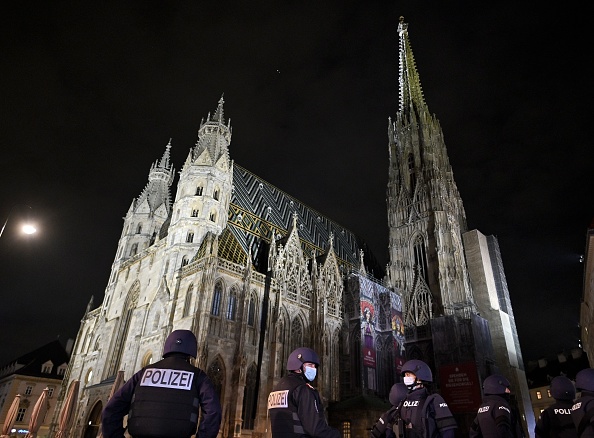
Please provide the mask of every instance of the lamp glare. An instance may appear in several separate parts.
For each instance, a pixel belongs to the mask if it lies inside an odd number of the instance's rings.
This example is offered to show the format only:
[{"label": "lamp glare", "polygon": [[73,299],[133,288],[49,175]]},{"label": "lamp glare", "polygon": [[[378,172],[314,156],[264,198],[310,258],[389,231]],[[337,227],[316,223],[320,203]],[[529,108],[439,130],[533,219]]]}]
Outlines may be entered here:
[{"label": "lamp glare", "polygon": [[30,225],[24,225],[22,229],[24,233],[29,234],[33,234],[36,232],[36,228],[34,226]]}]

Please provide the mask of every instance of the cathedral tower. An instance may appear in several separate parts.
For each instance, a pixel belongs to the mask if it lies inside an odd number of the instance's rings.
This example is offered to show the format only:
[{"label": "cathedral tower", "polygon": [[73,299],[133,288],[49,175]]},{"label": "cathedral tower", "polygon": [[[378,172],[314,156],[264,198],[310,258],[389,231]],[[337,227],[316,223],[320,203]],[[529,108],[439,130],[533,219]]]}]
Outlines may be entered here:
[{"label": "cathedral tower", "polygon": [[424,100],[420,82],[408,36],[408,25],[401,19],[399,26],[399,89],[400,105],[395,121],[389,123],[389,172],[388,193],[389,251],[389,277],[393,286],[407,291],[405,322],[407,326],[424,326],[432,316],[456,314],[468,317],[474,307],[465,263],[461,235],[467,230],[465,213],[449,161],[441,128],[435,116],[431,114]]},{"label": "cathedral tower", "polygon": [[[389,253],[388,280],[394,288],[402,292],[407,359],[416,358],[427,361],[434,370],[439,389],[457,418],[460,428],[465,429],[474,416],[475,406],[480,399],[480,382],[489,375],[495,373],[505,374],[513,383],[518,395],[518,406],[528,428],[534,425],[530,416],[529,399],[518,342],[510,346],[506,339],[512,335],[517,338],[508,294],[507,306],[509,313],[501,316],[501,312],[486,312],[490,302],[483,298],[487,293],[482,286],[495,279],[471,282],[470,266],[477,272],[477,257],[472,253],[472,265],[467,264],[468,250],[463,243],[469,241],[476,232],[468,232],[463,204],[454,179],[439,121],[429,110],[424,98],[409,39],[408,25],[401,16],[399,27],[399,108],[395,121],[389,123],[389,177],[387,194],[389,235]],[[461,378],[469,388],[464,395],[456,389]]]},{"label": "cathedral tower", "polygon": [[162,226],[166,221],[171,211],[171,204],[170,187],[174,179],[174,169],[170,161],[171,140],[170,140],[161,159],[154,162],[151,166],[147,184],[139,197],[133,200],[125,217],[123,229],[114,263],[114,268],[120,265],[122,261],[134,256],[152,245],[158,238]]},{"label": "cathedral tower", "polygon": [[181,171],[166,244],[170,250],[170,266],[176,269],[189,263],[194,256],[200,243],[209,232],[217,236],[221,234],[227,223],[227,214],[232,194],[233,178],[233,164],[229,156],[229,147],[231,140],[231,128],[230,121],[225,125],[223,105],[224,101],[222,96],[214,115],[208,114],[206,121],[202,120],[198,132],[198,139],[195,146],[191,149]]}]

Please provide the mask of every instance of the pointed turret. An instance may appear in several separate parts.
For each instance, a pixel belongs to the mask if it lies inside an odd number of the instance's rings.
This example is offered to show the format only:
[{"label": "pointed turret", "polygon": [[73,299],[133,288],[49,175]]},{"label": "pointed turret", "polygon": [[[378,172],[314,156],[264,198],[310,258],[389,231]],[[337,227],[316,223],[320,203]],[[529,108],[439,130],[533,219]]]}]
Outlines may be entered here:
[{"label": "pointed turret", "polygon": [[213,117],[209,112],[206,121],[202,120],[198,133],[198,139],[192,155],[193,161],[200,164],[208,164],[229,167],[229,145],[231,141],[232,131],[230,121],[225,126],[224,113],[224,100],[222,95]]},{"label": "pointed turret", "polygon": [[139,205],[145,200],[147,201],[151,212],[155,212],[159,207],[163,207],[168,215],[170,208],[171,202],[169,189],[174,179],[175,173],[173,166],[170,163],[171,138],[166,146],[166,149],[161,159],[154,162],[151,166],[149,173],[149,182],[141,194],[138,199],[137,205]]},{"label": "pointed turret", "polygon": [[173,209],[176,213],[172,217],[168,232],[168,243],[172,251],[172,262],[169,268],[173,271],[184,264],[186,260],[193,260],[205,236],[210,233],[215,236],[220,236],[226,226],[233,181],[233,165],[229,156],[229,149],[231,138],[230,122],[225,126],[224,111],[224,100],[222,96],[213,116],[209,113],[206,119],[201,121],[196,145],[192,148],[181,170]]},{"label": "pointed turret", "polygon": [[167,219],[171,211],[171,200],[170,187],[174,181],[175,171],[170,162],[171,139],[170,139],[161,158],[156,160],[150,167],[147,184],[139,196],[132,203],[125,216],[124,228],[119,244],[119,250],[116,257],[116,262],[130,258],[140,253],[158,240],[160,231],[163,224]]}]

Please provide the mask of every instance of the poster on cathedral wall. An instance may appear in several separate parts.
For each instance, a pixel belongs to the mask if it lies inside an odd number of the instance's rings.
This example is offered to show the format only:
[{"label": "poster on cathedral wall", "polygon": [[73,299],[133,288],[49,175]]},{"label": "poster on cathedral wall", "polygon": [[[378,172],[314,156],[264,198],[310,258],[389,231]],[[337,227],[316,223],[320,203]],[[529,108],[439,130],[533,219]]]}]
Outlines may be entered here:
[{"label": "poster on cathedral wall", "polygon": [[[404,362],[405,352],[404,339],[404,327],[402,315],[402,303],[400,295],[364,277],[359,277],[360,289],[360,304],[361,336],[363,359],[363,366],[370,368],[377,368],[377,363],[376,344],[377,340],[375,331],[379,330],[384,333],[391,328],[394,357],[394,365],[397,370],[400,370]],[[381,315],[381,310],[380,297],[384,297],[382,302],[386,303],[386,308],[383,311],[385,315]],[[379,321],[381,316],[383,323],[387,327],[379,327]],[[389,303],[389,308],[387,308],[387,303]],[[389,318],[389,327],[387,321]],[[389,300],[385,299],[389,296]]]},{"label": "poster on cathedral wall", "polygon": [[391,324],[393,339],[393,343],[395,355],[395,367],[399,374],[405,361],[405,332],[403,320],[401,296],[395,292],[389,291],[391,298]]},{"label": "poster on cathedral wall", "polygon": [[449,365],[444,365],[439,367],[439,378],[441,383],[440,392],[448,404],[450,410],[454,413],[468,413],[475,412],[477,408],[481,403],[481,399],[480,380],[475,362],[468,362]]},{"label": "poster on cathedral wall", "polygon": [[361,333],[363,360],[363,365],[370,368],[376,368],[376,354],[375,341],[377,321],[377,310],[379,309],[377,295],[376,284],[365,278],[359,276],[360,284],[360,303]]}]

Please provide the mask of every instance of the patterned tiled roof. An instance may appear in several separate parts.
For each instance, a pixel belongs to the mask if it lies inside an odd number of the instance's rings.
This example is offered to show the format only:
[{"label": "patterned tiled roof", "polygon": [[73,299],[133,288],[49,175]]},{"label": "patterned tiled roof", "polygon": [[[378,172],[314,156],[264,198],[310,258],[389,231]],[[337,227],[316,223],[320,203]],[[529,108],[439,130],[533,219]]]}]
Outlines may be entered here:
[{"label": "patterned tiled roof", "polygon": [[234,163],[233,194],[229,210],[228,227],[246,253],[259,254],[261,244],[270,244],[273,233],[281,237],[286,235],[292,226],[294,213],[297,213],[297,227],[306,255],[310,257],[319,255],[326,252],[331,232],[334,236],[333,245],[338,258],[352,269],[358,265],[358,251],[361,246],[360,241],[354,233],[245,169]]}]

